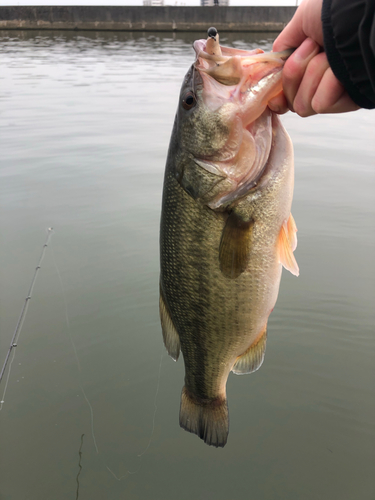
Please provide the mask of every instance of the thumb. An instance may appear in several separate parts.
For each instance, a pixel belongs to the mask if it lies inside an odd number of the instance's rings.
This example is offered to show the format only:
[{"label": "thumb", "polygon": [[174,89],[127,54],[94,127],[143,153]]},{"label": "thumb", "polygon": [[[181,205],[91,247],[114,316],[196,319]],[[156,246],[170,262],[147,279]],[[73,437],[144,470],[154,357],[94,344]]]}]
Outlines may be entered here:
[{"label": "thumb", "polygon": [[273,51],[276,52],[282,51],[289,48],[298,48],[307,37],[303,30],[303,25],[302,20],[303,14],[302,9],[303,3],[297,10],[291,21],[287,25],[274,42],[273,47]]}]

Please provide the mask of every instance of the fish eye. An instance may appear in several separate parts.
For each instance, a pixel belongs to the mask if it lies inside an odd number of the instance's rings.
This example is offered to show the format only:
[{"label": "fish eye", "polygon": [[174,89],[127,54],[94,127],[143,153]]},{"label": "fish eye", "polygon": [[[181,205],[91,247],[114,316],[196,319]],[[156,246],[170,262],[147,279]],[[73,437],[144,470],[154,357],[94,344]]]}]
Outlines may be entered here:
[{"label": "fish eye", "polygon": [[182,103],[182,105],[184,109],[189,110],[196,104],[196,97],[194,93],[195,92],[189,91],[183,96]]}]

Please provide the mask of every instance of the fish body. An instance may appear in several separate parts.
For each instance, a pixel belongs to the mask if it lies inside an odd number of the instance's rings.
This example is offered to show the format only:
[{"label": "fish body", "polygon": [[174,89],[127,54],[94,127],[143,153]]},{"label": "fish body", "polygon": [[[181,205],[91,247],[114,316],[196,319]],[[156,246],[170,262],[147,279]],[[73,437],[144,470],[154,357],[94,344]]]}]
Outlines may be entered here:
[{"label": "fish body", "polygon": [[248,52],[220,47],[216,39],[211,43],[210,39],[194,42],[197,58],[184,79],[170,144],[165,173],[160,234],[161,273],[160,278],[160,312],[164,343],[170,355],[177,361],[181,350],[185,365],[185,384],[182,391],[180,413],[180,426],[198,435],[208,444],[219,447],[226,444],[229,426],[226,392],[226,382],[230,371],[239,374],[251,373],[261,366],[264,356],[268,318],[276,302],[283,265],[297,275],[299,270],[293,255],[296,244],[296,228],[290,212],[293,193],[293,148],[289,137],[276,115],[267,108],[267,101],[280,91],[280,76],[283,60],[276,55],[267,55],[259,50]]}]

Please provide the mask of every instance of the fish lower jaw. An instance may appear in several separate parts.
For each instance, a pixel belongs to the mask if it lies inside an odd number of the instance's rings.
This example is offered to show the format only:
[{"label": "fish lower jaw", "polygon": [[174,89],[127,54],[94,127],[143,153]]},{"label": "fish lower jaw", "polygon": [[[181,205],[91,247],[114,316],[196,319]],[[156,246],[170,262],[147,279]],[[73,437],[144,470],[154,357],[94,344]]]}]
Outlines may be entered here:
[{"label": "fish lower jaw", "polygon": [[261,79],[257,81],[247,89],[247,92],[256,95],[264,91],[268,91],[270,86],[273,86],[279,78],[281,78],[281,68],[272,68],[268,74],[264,75]]}]

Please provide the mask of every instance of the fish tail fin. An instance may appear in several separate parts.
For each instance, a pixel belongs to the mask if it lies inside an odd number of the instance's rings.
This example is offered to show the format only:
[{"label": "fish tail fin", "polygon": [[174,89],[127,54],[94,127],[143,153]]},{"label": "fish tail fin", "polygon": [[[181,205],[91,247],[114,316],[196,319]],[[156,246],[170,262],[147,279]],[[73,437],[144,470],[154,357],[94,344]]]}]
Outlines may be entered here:
[{"label": "fish tail fin", "polygon": [[226,443],[229,430],[229,422],[227,401],[226,398],[218,398],[211,401],[199,399],[191,395],[185,385],[182,390],[180,412],[180,426],[184,429],[199,436],[206,444],[218,447],[224,447]]}]

